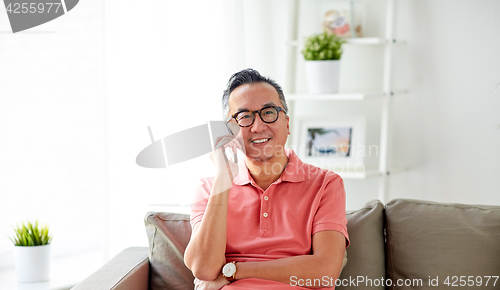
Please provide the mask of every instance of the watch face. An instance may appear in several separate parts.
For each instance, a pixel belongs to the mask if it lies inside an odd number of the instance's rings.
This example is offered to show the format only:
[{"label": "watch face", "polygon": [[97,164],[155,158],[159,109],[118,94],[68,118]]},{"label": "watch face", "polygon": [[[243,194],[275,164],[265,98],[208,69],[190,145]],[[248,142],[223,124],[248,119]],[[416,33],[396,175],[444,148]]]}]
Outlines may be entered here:
[{"label": "watch face", "polygon": [[235,274],[236,270],[236,268],[235,264],[231,263],[229,263],[224,266],[222,271],[224,276],[227,277],[231,277]]}]

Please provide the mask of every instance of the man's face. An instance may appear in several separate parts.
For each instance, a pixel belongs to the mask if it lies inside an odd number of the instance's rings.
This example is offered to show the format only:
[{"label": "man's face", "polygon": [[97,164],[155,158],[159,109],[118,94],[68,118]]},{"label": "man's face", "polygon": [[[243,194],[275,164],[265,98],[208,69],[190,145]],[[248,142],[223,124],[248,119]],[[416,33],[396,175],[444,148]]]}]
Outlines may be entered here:
[{"label": "man's face", "polygon": [[[240,132],[237,137],[245,148],[247,157],[254,161],[260,162],[269,161],[275,157],[284,156],[284,147],[288,135],[290,134],[288,117],[280,110],[277,121],[273,123],[266,123],[261,120],[259,114],[255,114],[255,121],[250,127],[241,127]],[[229,105],[230,109],[228,117],[243,110],[259,110],[267,106],[276,106],[283,107],[276,89],[271,85],[265,82],[258,82],[260,83],[246,84],[238,87],[229,95]],[[231,122],[235,121],[233,118]]]}]

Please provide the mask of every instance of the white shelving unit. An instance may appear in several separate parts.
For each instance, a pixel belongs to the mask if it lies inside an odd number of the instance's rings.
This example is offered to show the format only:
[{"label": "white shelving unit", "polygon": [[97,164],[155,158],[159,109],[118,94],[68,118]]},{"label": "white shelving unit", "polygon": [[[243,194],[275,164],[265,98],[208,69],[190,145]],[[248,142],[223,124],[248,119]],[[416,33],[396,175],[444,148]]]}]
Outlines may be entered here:
[{"label": "white shelving unit", "polygon": [[[393,129],[392,124],[392,115],[393,97],[398,94],[405,93],[405,91],[394,91],[392,84],[392,77],[393,47],[406,42],[394,38],[394,0],[380,0],[380,3],[385,3],[385,35],[381,37],[352,38],[344,45],[383,46],[383,79],[380,91],[343,92],[336,94],[317,94],[299,93],[296,89],[297,72],[298,66],[297,59],[303,44],[301,40],[304,35],[299,35],[301,0],[291,0],[289,14],[288,46],[286,58],[287,63],[285,88],[291,119],[290,127],[293,133],[288,144],[294,144],[293,138],[298,138],[298,131],[294,122],[294,114],[297,101],[304,102],[310,101],[323,102],[321,106],[331,106],[337,101],[353,101],[361,102],[376,98],[381,100],[380,141],[379,145],[378,168],[369,168],[362,172],[337,172],[345,179],[363,179],[375,177],[379,179],[378,198],[383,202],[387,202],[389,176],[391,172],[390,163],[391,142]],[[353,0],[351,0],[351,9],[354,9]]]}]

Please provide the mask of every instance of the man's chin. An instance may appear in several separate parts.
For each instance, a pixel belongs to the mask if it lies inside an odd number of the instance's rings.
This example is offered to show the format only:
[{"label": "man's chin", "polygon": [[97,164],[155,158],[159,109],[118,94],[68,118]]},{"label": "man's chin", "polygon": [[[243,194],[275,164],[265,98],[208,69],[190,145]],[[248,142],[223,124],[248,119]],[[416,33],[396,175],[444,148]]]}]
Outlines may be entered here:
[{"label": "man's chin", "polygon": [[248,155],[250,156],[246,156],[253,162],[266,162],[270,160],[271,158],[272,160],[272,156],[256,156]]}]

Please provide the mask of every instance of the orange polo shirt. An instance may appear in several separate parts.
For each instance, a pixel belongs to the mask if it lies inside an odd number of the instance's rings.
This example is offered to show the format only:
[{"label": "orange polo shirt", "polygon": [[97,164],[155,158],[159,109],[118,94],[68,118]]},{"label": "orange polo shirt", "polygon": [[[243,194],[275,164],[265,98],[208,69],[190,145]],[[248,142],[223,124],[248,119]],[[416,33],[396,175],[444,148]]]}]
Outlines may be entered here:
[{"label": "orange polo shirt", "polygon": [[[239,164],[239,174],[233,179],[233,186],[230,191],[228,203],[226,257],[227,261],[235,261],[244,262],[263,261],[299,255],[306,255],[311,254],[312,244],[312,236],[317,232],[327,230],[334,230],[343,234],[346,239],[346,248],[349,244],[345,206],[345,192],[342,178],[334,172],[322,169],[302,162],[291,149],[285,149],[289,160],[288,164],[278,180],[273,183],[265,190],[261,189],[252,178],[243,159]],[[202,220],[212,187],[213,178],[202,179],[195,193],[195,202],[192,207],[191,224],[193,226]],[[226,289],[298,289],[302,288],[283,283],[260,279],[251,278],[239,280],[224,287]],[[291,284],[296,284],[292,279]]]}]

